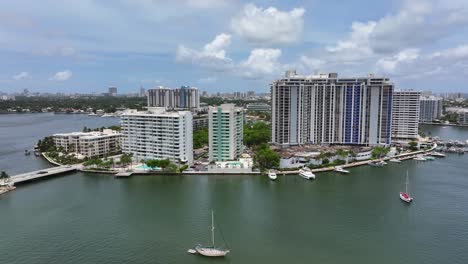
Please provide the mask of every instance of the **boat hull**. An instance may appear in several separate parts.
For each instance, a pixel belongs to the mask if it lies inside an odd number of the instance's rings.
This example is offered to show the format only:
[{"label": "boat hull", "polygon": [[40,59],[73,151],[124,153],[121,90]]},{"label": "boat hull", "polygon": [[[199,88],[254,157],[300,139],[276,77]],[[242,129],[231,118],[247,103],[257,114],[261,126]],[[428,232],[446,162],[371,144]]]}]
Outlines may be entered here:
[{"label": "boat hull", "polygon": [[231,251],[222,249],[205,247],[196,247],[195,249],[197,253],[203,256],[210,257],[223,257],[227,255],[227,254]]},{"label": "boat hull", "polygon": [[405,202],[407,203],[411,203],[413,200],[414,199],[407,194],[402,192],[400,192],[400,199]]},{"label": "boat hull", "polygon": [[315,175],[313,174],[309,174],[304,172],[300,172],[299,175],[303,178],[309,180],[313,180],[315,179]]}]

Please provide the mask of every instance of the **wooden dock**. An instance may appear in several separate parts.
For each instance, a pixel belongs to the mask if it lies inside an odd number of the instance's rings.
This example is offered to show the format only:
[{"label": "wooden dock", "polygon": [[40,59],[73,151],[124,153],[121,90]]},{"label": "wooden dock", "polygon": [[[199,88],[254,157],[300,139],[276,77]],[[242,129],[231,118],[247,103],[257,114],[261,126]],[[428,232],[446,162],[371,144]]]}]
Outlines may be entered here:
[{"label": "wooden dock", "polygon": [[133,173],[134,172],[120,172],[116,174],[115,173],[115,178],[126,178],[130,177]]}]

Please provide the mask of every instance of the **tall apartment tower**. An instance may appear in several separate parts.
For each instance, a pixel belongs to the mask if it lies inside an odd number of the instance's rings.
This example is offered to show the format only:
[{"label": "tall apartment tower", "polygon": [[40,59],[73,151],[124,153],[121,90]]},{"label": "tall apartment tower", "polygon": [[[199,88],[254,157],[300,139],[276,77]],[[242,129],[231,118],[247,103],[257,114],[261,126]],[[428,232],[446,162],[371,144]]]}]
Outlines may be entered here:
[{"label": "tall apartment tower", "polygon": [[309,76],[297,75],[295,71],[288,71],[283,79],[275,80],[271,86],[272,108],[272,143],[285,146],[303,144],[341,144],[364,145],[387,145],[391,143],[391,124],[392,104],[394,85],[386,78],[375,77],[371,75],[360,78],[339,78],[337,73],[322,74]]},{"label": "tall apartment tower", "polygon": [[442,114],[443,102],[442,98],[437,97],[433,96],[422,96],[420,99],[420,122],[430,122],[436,119],[440,119]]},{"label": "tall apartment tower", "polygon": [[117,87],[110,87],[109,86],[108,91],[109,96],[117,96]]},{"label": "tall apartment tower", "polygon": [[169,159],[174,162],[181,162],[191,164],[193,163],[193,154],[192,115],[190,111],[168,111],[163,108],[149,107],[147,111],[143,111],[129,110],[123,113],[121,117],[122,151],[125,153],[133,153],[135,160],[148,159]]},{"label": "tall apartment tower", "polygon": [[171,109],[198,109],[200,106],[200,97],[198,88],[191,87],[187,86],[182,86],[181,88],[173,89],[163,87],[159,87],[147,90],[147,97],[148,107],[163,107]]},{"label": "tall apartment tower", "polygon": [[413,91],[409,90],[405,91],[395,91],[393,97],[392,124],[392,136],[393,140],[413,140],[418,138],[419,113],[420,111],[420,100],[421,92],[417,91]]},{"label": "tall apartment tower", "polygon": [[244,121],[243,109],[237,107],[233,104],[223,104],[216,107],[210,107],[208,112],[209,120],[209,161],[218,161],[235,160],[243,153],[243,119]]}]

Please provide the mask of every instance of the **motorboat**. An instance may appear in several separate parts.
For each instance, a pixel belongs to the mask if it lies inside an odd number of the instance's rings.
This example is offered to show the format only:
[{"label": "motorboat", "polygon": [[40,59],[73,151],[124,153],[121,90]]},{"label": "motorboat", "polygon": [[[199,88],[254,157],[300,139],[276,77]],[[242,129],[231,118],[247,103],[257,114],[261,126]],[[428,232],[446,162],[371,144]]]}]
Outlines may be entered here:
[{"label": "motorboat", "polygon": [[424,159],[431,161],[436,159],[432,156],[427,155],[423,157],[426,158]]},{"label": "motorboat", "polygon": [[397,163],[401,163],[401,160],[397,158],[393,158],[388,161],[390,162]]},{"label": "motorboat", "polygon": [[446,155],[442,153],[438,152],[433,152],[429,153],[430,156],[437,157],[446,157]]},{"label": "motorboat", "polygon": [[378,167],[382,167],[387,164],[387,163],[382,160],[378,160],[380,161],[370,161],[368,164],[368,165]]},{"label": "motorboat", "polygon": [[275,180],[277,179],[277,175],[275,171],[273,170],[269,170],[268,175],[269,179],[274,181]]},{"label": "motorboat", "polygon": [[405,192],[400,192],[400,196],[399,194],[401,200],[407,203],[411,203],[413,201],[413,197],[410,196],[408,190],[409,181],[408,177],[408,173],[407,171],[405,186]]},{"label": "motorboat", "polygon": [[338,166],[336,167],[335,167],[334,171],[337,172],[347,174],[351,172],[349,170],[345,170],[343,167],[339,166]]},{"label": "motorboat", "polygon": [[305,167],[304,167],[299,170],[299,175],[305,179],[310,180],[316,179],[315,178],[315,176],[309,168]]},{"label": "motorboat", "polygon": [[[211,257],[223,257],[227,255],[230,251],[231,250],[221,248],[215,246],[215,236],[214,229],[215,231],[214,218],[214,213],[212,210],[211,226],[211,230],[212,244],[209,246],[196,245],[195,249],[196,253],[197,253],[204,256]],[[194,251],[189,249],[188,252],[191,253]]]},{"label": "motorboat", "polygon": [[424,156],[420,155],[417,156],[413,158],[413,159],[417,161],[426,161],[427,160]]}]

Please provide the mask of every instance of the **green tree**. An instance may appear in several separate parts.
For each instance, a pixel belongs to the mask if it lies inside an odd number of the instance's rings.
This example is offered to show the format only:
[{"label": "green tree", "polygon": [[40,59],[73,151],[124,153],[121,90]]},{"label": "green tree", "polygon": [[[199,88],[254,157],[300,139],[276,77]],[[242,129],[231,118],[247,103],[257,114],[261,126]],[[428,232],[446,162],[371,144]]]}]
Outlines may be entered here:
[{"label": "green tree", "polygon": [[418,150],[418,143],[415,141],[410,141],[409,144],[409,149],[412,151],[414,151]]},{"label": "green tree", "polygon": [[255,146],[269,142],[271,138],[271,129],[270,125],[260,121],[261,122],[251,123],[247,123],[244,127],[244,143],[245,145],[250,147]]},{"label": "green tree", "polygon": [[0,179],[6,179],[10,177],[5,171],[2,171],[0,175]]},{"label": "green tree", "polygon": [[196,149],[201,148],[208,144],[209,138],[208,140],[209,134],[208,129],[200,129],[193,132],[193,148]]},{"label": "green tree", "polygon": [[384,156],[388,153],[390,149],[380,146],[376,146],[372,151],[372,157],[375,158],[382,158]]},{"label": "green tree", "polygon": [[268,144],[261,144],[256,150],[255,157],[254,155],[254,160],[258,165],[261,169],[270,169],[272,168],[279,167],[280,160],[280,156],[273,150],[270,148]]},{"label": "green tree", "polygon": [[132,163],[132,159],[133,153],[125,153],[124,155],[123,153],[120,159],[120,163],[124,166],[126,167],[127,166]]}]

